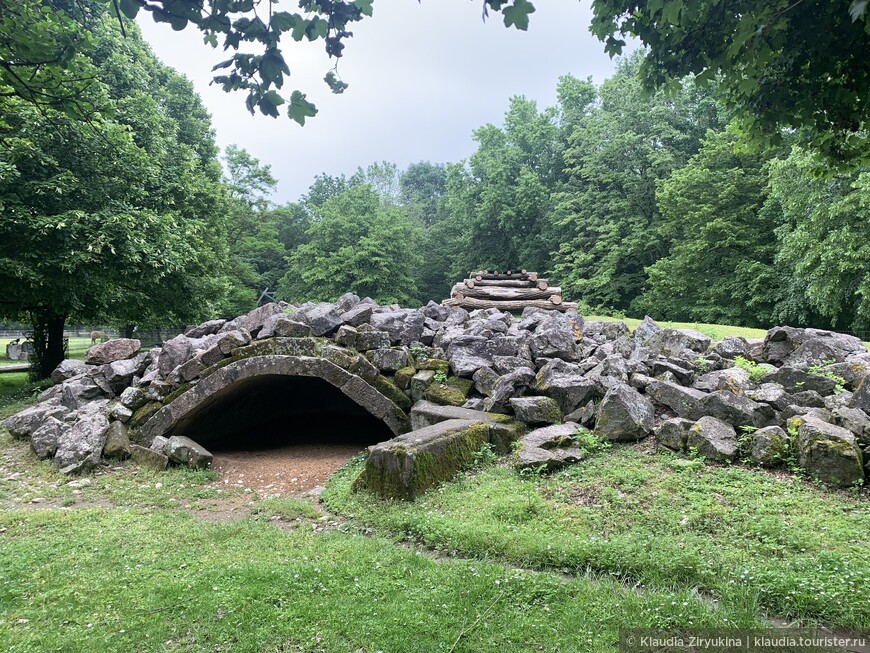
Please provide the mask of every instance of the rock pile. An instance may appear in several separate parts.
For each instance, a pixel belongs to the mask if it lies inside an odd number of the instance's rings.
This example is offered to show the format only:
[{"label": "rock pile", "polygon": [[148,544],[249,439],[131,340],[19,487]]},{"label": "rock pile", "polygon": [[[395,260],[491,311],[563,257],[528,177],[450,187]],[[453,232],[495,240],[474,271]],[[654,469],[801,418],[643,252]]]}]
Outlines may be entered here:
[{"label": "rock pile", "polygon": [[334,303],[290,305],[271,303],[230,321],[215,320],[193,327],[159,347],[142,353],[137,340],[114,340],[90,348],[85,361],[64,361],[51,376],[57,385],[45,391],[37,404],[5,421],[13,436],[28,439],[37,456],[53,459],[64,474],[83,471],[97,464],[101,457],[132,457],[159,468],[168,464],[209,465],[210,454],[180,432],[172,432],[171,413],[222,370],[228,374],[250,359],[324,361],[360,396],[374,393],[393,408],[393,431],[406,434],[372,448],[367,467],[358,484],[389,496],[412,496],[456,473],[487,441],[500,453],[515,449],[517,467],[557,467],[583,457],[573,438],[582,427],[612,442],[630,442],[653,436],[659,446],[679,451],[690,450],[714,462],[748,461],[766,468],[787,462],[799,465],[811,476],[842,487],[863,483],[870,458],[870,356],[858,338],[822,330],[775,327],[760,341],[731,337],[717,343],[697,331],[661,328],[648,317],[632,333],[623,322],[586,321],[573,310],[554,311],[528,306],[519,319],[495,308],[469,310],[432,303],[418,310],[383,305],[348,293]]}]

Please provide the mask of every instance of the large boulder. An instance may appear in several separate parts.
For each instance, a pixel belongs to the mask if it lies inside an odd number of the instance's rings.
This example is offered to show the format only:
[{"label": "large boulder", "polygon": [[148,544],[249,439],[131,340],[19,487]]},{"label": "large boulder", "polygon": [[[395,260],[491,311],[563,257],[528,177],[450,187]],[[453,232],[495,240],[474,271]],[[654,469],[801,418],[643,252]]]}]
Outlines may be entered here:
[{"label": "large boulder", "polygon": [[842,487],[847,487],[864,483],[864,472],[861,451],[857,444],[855,436],[849,431],[843,428],[826,422],[812,415],[796,416],[789,420],[789,430],[797,430],[796,443],[799,463],[811,477]]},{"label": "large boulder", "polygon": [[707,415],[728,423],[736,427],[745,426],[765,427],[772,424],[776,418],[775,412],[769,405],[757,403],[746,397],[734,394],[725,390],[719,390],[703,397],[700,402],[700,410],[702,414]]},{"label": "large boulder", "polygon": [[87,371],[88,367],[83,361],[72,359],[65,359],[54,370],[51,375],[51,379],[55,384],[59,384],[66,380],[84,373]]},{"label": "large boulder", "polygon": [[103,450],[103,455],[107,458],[116,458],[121,459],[128,458],[131,453],[131,447],[126,426],[118,420],[110,423],[106,434],[106,438]]},{"label": "large boulder", "polygon": [[658,444],[676,451],[681,451],[685,449],[687,444],[689,431],[695,423],[691,420],[677,417],[663,421],[655,430],[655,437]]},{"label": "large boulder", "polygon": [[698,353],[705,353],[710,346],[711,338],[699,332],[688,329],[676,329],[666,328],[659,331],[650,336],[643,344],[655,355],[670,356],[680,356],[686,349]]},{"label": "large boulder", "polygon": [[738,455],[739,447],[735,429],[730,424],[711,416],[704,416],[695,423],[689,430],[687,440],[687,447],[695,449],[706,458],[718,462],[732,462]]},{"label": "large boulder", "polygon": [[653,380],[646,385],[645,393],[654,401],[673,410],[678,417],[695,420],[703,415],[702,403],[708,393],[671,382],[658,380]]},{"label": "large boulder", "polygon": [[642,346],[645,346],[648,341],[656,334],[662,330],[660,326],[651,318],[647,315],[636,328],[633,334],[633,339]]},{"label": "large boulder", "polygon": [[161,376],[166,377],[172,370],[188,361],[194,354],[193,346],[191,340],[183,335],[179,335],[163,343],[158,358],[158,369]]},{"label": "large boulder", "polygon": [[403,348],[379,348],[366,351],[365,356],[370,362],[382,372],[393,374],[399,370],[411,366],[411,359],[407,350]]},{"label": "large boulder", "polygon": [[63,419],[71,410],[54,400],[44,403],[40,403],[25,409],[7,418],[4,423],[5,427],[14,438],[28,438],[47,419],[51,417]]},{"label": "large boulder", "polygon": [[513,445],[526,431],[525,425],[511,419],[505,415],[490,413],[463,407],[439,405],[423,400],[417,402],[413,407],[410,413],[411,428],[416,430],[442,422],[453,419],[476,421],[482,421],[488,425],[490,442],[498,454],[509,453]]},{"label": "large boulder", "polygon": [[509,401],[515,415],[519,421],[529,424],[554,424],[562,420],[562,414],[557,403],[552,398],[541,396],[533,396],[531,397],[521,397],[511,398]]},{"label": "large boulder", "polygon": [[472,464],[483,445],[489,441],[489,427],[482,421],[451,419],[401,435],[391,440],[369,447],[365,468],[354,484],[355,489],[366,489],[384,498],[412,500],[433,486],[451,479],[462,469]]},{"label": "large boulder", "polygon": [[49,458],[54,456],[57,449],[58,442],[67,426],[64,422],[54,417],[48,416],[33,432],[30,437],[30,443],[32,451],[40,458],[44,459]]},{"label": "large boulder", "polygon": [[140,341],[136,339],[119,338],[94,345],[85,353],[85,363],[93,365],[101,365],[133,357],[138,353],[141,347]]},{"label": "large boulder", "polygon": [[825,330],[787,327],[774,327],[768,331],[763,343],[762,354],[764,361],[777,365],[784,365],[792,367],[803,367],[827,364],[831,362],[842,362],[852,355],[867,352],[860,338],[849,335]]},{"label": "large boulder", "polygon": [[399,345],[409,345],[420,340],[424,329],[425,315],[417,310],[399,310],[397,311],[387,311],[373,314],[369,322],[372,326],[389,334],[392,344]]},{"label": "large boulder", "polygon": [[783,386],[786,391],[790,393],[813,390],[823,395],[828,395],[834,392],[838,381],[827,376],[810,373],[804,370],[788,366],[783,366],[775,371],[765,375],[761,380],[766,383],[777,383]]},{"label": "large boulder", "polygon": [[508,336],[499,336],[492,338],[488,338],[481,336],[461,335],[452,340],[446,350],[447,359],[454,374],[458,376],[471,377],[479,368],[492,365],[495,356],[511,356],[516,354],[517,344],[515,340]]},{"label": "large boulder", "polygon": [[63,474],[77,473],[90,469],[98,464],[103,450],[109,425],[107,418],[104,412],[105,402],[91,403],[86,409],[79,411],[79,418],[59,436],[53,461]]},{"label": "large boulder", "polygon": [[575,338],[579,338],[579,332],[575,333],[572,323],[560,315],[553,315],[539,321],[529,342],[529,347],[534,358],[557,358],[569,361],[578,360],[578,350]]},{"label": "large boulder", "polygon": [[565,423],[537,429],[520,438],[514,457],[514,465],[517,470],[530,469],[543,469],[551,471],[568,464],[580,461],[584,456],[584,452],[578,447],[574,437],[580,428],[577,423],[567,422]]},{"label": "large boulder", "polygon": [[306,323],[295,319],[287,314],[279,313],[268,317],[257,335],[258,340],[275,336],[286,337],[307,337],[312,335],[312,328]]},{"label": "large boulder", "polygon": [[491,394],[484,401],[484,410],[491,412],[502,413],[508,412],[511,398],[518,397],[524,395],[527,389],[535,381],[535,373],[529,368],[520,368],[498,378],[492,386]]},{"label": "large boulder", "polygon": [[67,408],[71,410],[78,410],[93,401],[105,397],[108,393],[102,388],[98,384],[96,379],[85,377],[79,377],[65,382],[62,387],[61,403]]},{"label": "large boulder", "polygon": [[654,422],[654,408],[649,399],[627,384],[618,383],[608,390],[600,404],[596,415],[595,434],[613,441],[632,441],[644,438],[653,430]]},{"label": "large boulder", "polygon": [[321,303],[305,310],[303,314],[305,320],[309,325],[314,336],[327,336],[332,334],[343,324],[343,320],[333,304],[325,303]]},{"label": "large boulder", "polygon": [[783,429],[777,426],[769,426],[752,432],[749,456],[758,466],[771,467],[782,463],[788,455],[790,442],[790,437]]},{"label": "large boulder", "polygon": [[592,397],[596,389],[596,383],[592,380],[584,377],[582,369],[577,365],[566,362],[560,359],[552,359],[537,372],[534,390],[555,400],[563,413],[567,414],[586,404]]},{"label": "large boulder", "polygon": [[172,462],[194,468],[207,468],[211,466],[213,459],[212,454],[199,444],[187,437],[183,436],[171,436],[163,448],[163,452]]},{"label": "large boulder", "polygon": [[196,326],[192,326],[185,330],[183,335],[190,338],[196,339],[204,337],[204,336],[217,334],[226,323],[228,321],[224,319],[216,319],[208,321]]}]

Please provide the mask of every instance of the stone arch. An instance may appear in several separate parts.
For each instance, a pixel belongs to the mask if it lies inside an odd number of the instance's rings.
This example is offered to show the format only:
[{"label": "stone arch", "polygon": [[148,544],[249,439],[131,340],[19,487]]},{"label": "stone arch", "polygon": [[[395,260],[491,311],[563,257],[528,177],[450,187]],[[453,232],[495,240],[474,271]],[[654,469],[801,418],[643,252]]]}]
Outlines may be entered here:
[{"label": "stone arch", "polygon": [[360,377],[323,358],[281,355],[267,355],[241,359],[218,369],[159,410],[140,427],[135,439],[149,444],[155,437],[170,435],[193,417],[219,402],[222,391],[235,385],[264,377],[307,377],[324,381],[335,388],[376,419],[382,421],[395,436],[411,430],[409,418],[396,404]]}]

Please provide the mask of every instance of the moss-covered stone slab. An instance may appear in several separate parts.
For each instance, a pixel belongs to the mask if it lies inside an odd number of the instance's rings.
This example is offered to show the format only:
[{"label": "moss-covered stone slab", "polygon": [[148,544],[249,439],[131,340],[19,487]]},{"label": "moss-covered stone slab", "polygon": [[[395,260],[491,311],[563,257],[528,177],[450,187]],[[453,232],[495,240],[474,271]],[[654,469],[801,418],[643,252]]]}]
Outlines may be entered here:
[{"label": "moss-covered stone slab", "polygon": [[510,452],[514,443],[528,432],[526,425],[515,421],[505,415],[472,410],[459,407],[438,405],[424,400],[416,403],[413,407],[410,414],[411,428],[417,429],[454,419],[462,419],[475,421],[482,420],[489,428],[489,442],[497,453],[502,455]]},{"label": "moss-covered stone slab", "polygon": [[476,454],[489,439],[489,428],[484,422],[468,420],[448,420],[403,435],[388,441],[370,447],[365,469],[355,483],[355,489],[365,489],[387,499],[399,499],[412,500],[433,486],[451,479],[460,471],[474,462]]},{"label": "moss-covered stone slab", "polygon": [[473,384],[472,380],[458,377],[450,377],[443,383],[433,383],[426,388],[423,395],[424,399],[437,404],[455,406],[462,406],[466,400]]},{"label": "moss-covered stone slab", "polygon": [[383,375],[379,375],[372,381],[372,386],[379,392],[389,399],[405,412],[411,410],[411,401],[409,397],[391,381]]},{"label": "moss-covered stone slab", "polygon": [[449,361],[432,358],[418,363],[417,368],[421,370],[432,370],[436,372],[440,372],[446,375],[449,371]]},{"label": "moss-covered stone slab", "polygon": [[809,475],[822,481],[842,487],[847,487],[864,483],[865,478],[861,451],[853,434],[844,428],[825,422],[811,415],[793,417],[788,422],[789,432],[797,432],[796,443],[799,463]]}]

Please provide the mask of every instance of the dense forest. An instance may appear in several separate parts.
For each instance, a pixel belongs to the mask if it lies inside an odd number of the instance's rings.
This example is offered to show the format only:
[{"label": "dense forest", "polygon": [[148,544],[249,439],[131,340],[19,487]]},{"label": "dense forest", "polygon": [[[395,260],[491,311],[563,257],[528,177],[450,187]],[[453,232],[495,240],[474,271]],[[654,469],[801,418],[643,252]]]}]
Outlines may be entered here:
[{"label": "dense forest", "polygon": [[776,139],[749,147],[719,85],[686,81],[652,92],[644,81],[644,53],[621,58],[615,74],[600,86],[569,75],[556,81],[558,103],[542,109],[525,97],[510,97],[502,125],[484,124],[473,133],[477,149],[468,160],[443,164],[422,161],[403,168],[379,161],[349,176],[322,172],[300,200],[277,207],[269,199],[277,184],[269,168],[240,147],[217,150],[209,117],[189,82],[155,58],[132,24],[124,35],[111,14],[91,17],[93,38],[79,48],[75,74],[90,81],[79,98],[91,109],[83,119],[81,106],[38,101],[22,92],[0,94],[0,262],[0,318],[32,321],[38,349],[47,350],[46,366],[59,359],[60,334],[66,321],[133,326],[177,325],[215,316],[233,316],[253,308],[265,289],[286,301],[330,300],[349,290],[387,303],[416,304],[447,298],[451,284],[477,268],[527,268],[545,274],[585,311],[763,327],[778,323],[858,330],[870,329],[870,169],[853,166],[837,173],[811,147],[813,135],[798,129],[781,130]]}]

